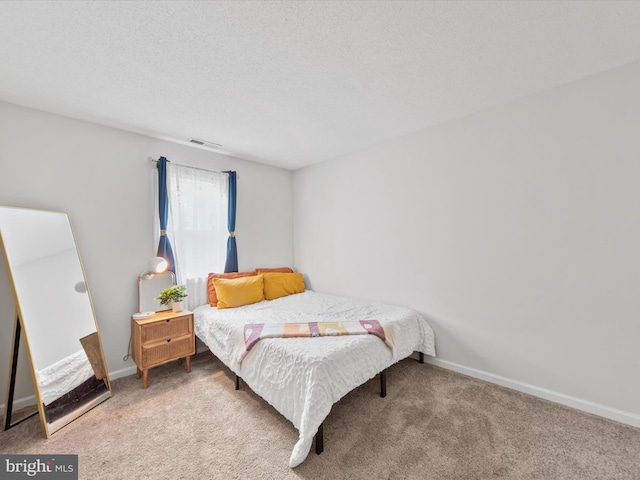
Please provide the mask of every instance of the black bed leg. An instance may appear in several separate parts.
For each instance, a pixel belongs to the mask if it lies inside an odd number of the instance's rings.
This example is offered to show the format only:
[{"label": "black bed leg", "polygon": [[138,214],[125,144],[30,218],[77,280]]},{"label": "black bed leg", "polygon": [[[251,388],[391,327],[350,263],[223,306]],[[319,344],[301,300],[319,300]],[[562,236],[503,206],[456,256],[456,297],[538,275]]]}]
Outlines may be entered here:
[{"label": "black bed leg", "polygon": [[386,397],[386,370],[384,370],[380,372],[380,395],[382,398]]},{"label": "black bed leg", "polygon": [[322,453],[323,451],[323,425],[322,423],[319,427],[317,432],[315,436],[315,450],[318,455]]},{"label": "black bed leg", "polygon": [[424,364],[424,353],[420,352],[419,353],[419,363]]},{"label": "black bed leg", "polygon": [[236,391],[240,389],[240,378],[236,373],[235,378],[235,389]]}]

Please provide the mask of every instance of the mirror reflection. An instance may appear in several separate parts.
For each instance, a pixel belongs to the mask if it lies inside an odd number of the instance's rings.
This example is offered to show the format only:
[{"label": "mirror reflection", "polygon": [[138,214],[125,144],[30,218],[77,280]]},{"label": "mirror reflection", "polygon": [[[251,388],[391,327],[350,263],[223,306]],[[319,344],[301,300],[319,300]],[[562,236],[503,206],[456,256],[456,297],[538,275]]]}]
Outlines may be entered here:
[{"label": "mirror reflection", "polygon": [[105,361],[87,285],[68,216],[63,213],[5,207],[0,207],[0,230],[9,274],[16,298],[17,316],[24,331],[20,348],[26,348],[30,360],[43,427],[47,436],[111,395]]}]

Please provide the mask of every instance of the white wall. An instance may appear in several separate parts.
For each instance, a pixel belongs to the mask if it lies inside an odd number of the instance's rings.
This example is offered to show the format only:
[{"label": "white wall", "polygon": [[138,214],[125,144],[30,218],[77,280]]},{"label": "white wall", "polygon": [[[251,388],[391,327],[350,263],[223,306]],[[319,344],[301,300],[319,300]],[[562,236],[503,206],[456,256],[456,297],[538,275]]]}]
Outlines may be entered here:
[{"label": "white wall", "polygon": [[[133,361],[122,361],[128,349],[131,314],[137,311],[137,278],[157,249],[153,239],[155,198],[152,193],[156,175],[150,159],[164,156],[177,163],[219,170],[234,170],[238,172],[238,185],[236,234],[241,270],[265,266],[292,265],[291,172],[211,152],[0,102],[0,205],[17,206],[68,212],[72,221],[95,309],[111,376],[132,372]],[[5,398],[14,312],[14,307],[3,260],[0,264],[0,400]],[[17,397],[29,391],[29,380],[22,378]]]},{"label": "white wall", "polygon": [[294,258],[297,269],[307,274],[315,290],[403,304],[425,313],[435,330],[438,364],[640,427],[640,251],[640,63],[636,63],[406,136],[351,155],[294,172]]}]

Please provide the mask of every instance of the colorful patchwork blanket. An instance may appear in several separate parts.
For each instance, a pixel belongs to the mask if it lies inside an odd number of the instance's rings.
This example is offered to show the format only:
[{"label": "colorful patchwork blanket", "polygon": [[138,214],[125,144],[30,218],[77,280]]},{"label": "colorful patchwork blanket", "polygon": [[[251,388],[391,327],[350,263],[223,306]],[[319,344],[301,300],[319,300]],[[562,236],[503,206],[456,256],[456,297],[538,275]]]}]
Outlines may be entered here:
[{"label": "colorful patchwork blanket", "polygon": [[394,347],[391,339],[378,320],[361,320],[357,321],[304,322],[284,323],[260,323],[244,325],[244,347],[237,357],[239,363],[259,340],[267,338],[289,338],[333,336],[370,334],[380,338],[392,351]]}]

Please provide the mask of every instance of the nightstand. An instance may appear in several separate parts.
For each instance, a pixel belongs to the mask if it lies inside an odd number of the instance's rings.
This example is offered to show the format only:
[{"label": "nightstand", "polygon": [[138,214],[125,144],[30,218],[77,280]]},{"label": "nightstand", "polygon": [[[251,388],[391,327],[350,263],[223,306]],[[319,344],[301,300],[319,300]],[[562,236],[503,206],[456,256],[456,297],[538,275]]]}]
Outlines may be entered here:
[{"label": "nightstand", "polygon": [[190,374],[191,366],[190,357],[195,354],[195,342],[193,313],[187,310],[175,313],[171,311],[159,312],[143,319],[132,319],[132,356],[137,366],[136,378],[140,378],[141,372],[143,377],[143,386],[147,389],[149,368],[177,359],[186,358],[186,371]]}]

